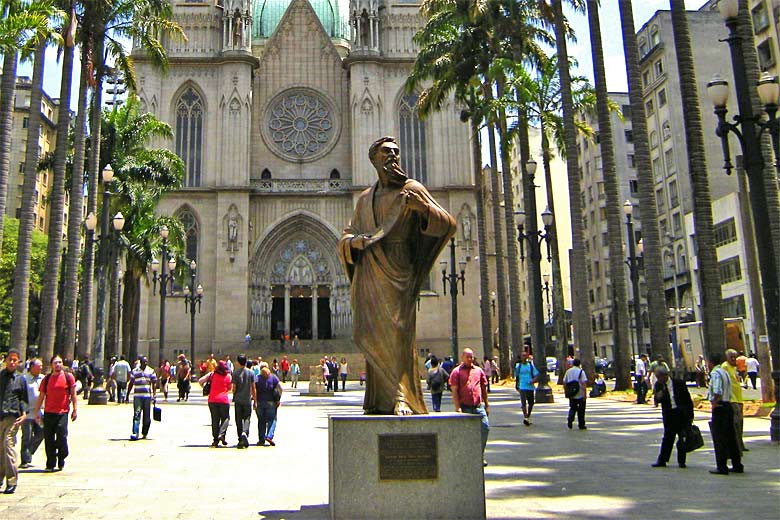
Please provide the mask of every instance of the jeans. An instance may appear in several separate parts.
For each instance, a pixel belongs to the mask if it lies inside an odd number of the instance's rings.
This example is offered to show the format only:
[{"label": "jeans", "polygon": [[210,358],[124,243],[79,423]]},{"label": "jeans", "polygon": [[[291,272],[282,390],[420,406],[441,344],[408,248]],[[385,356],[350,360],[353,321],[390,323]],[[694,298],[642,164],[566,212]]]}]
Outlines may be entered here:
[{"label": "jeans", "polygon": [[0,484],[4,476],[7,481],[7,485],[12,486],[16,485],[18,473],[16,461],[16,452],[15,448],[16,440],[16,435],[19,427],[14,425],[17,418],[12,416],[7,416],[0,420]]},{"label": "jeans", "polygon": [[224,439],[229,425],[229,404],[225,403],[208,403],[208,405],[211,417],[211,425],[213,441],[216,444],[220,439]]},{"label": "jeans", "polygon": [[190,388],[191,384],[189,380],[183,379],[177,381],[178,397],[179,400],[187,400],[190,392]]},{"label": "jeans", "polygon": [[22,426],[21,460],[22,464],[28,464],[32,462],[32,456],[40,445],[44,438],[44,431],[42,426],[38,424],[35,420],[27,419]]},{"label": "jeans", "polygon": [[44,413],[43,422],[44,437],[46,456],[46,468],[51,469],[55,468],[55,463],[60,467],[64,466],[64,460],[69,454],[67,441],[68,429],[68,414]]},{"label": "jeans", "polygon": [[748,372],[748,376],[752,384],[753,389],[755,390],[757,389],[756,382],[758,373],[756,372]]},{"label": "jeans", "polygon": [[570,428],[573,423],[575,415],[576,414],[578,422],[578,427],[582,429],[585,427],[585,417],[586,399],[582,398],[583,399],[569,399],[569,403],[570,407],[568,414],[567,422]]},{"label": "jeans", "polygon": [[431,394],[433,409],[436,412],[440,412],[441,410],[442,395],[441,391],[440,393],[431,393]]},{"label": "jeans", "polygon": [[151,423],[151,397],[143,397],[135,396],[133,404],[134,412],[133,416],[132,435],[138,437],[141,420],[142,413],[143,415],[143,423],[141,431],[142,434],[145,438],[148,434]]},{"label": "jeans", "polygon": [[[345,391],[345,386],[347,378],[347,374],[340,374],[340,376],[342,387],[342,391]],[[337,384],[336,385],[337,387]]]},{"label": "jeans", "polygon": [[240,444],[242,440],[242,436],[245,436],[248,443],[250,429],[251,415],[252,411],[251,404],[247,404],[235,403],[235,418],[239,443]]},{"label": "jeans", "polygon": [[648,390],[648,386],[644,376],[640,375],[635,375],[635,386],[637,397],[637,404],[644,404],[646,401],[646,397]]},{"label": "jeans", "polygon": [[273,401],[259,401],[257,409],[259,439],[261,443],[266,439],[273,439],[277,421],[277,404]]},{"label": "jeans", "polygon": [[116,381],[118,402],[120,403],[124,403],[128,402],[127,391],[126,393],[127,385],[127,381]]},{"label": "jeans", "polygon": [[475,414],[481,416],[481,435],[482,453],[484,458],[484,454],[489,432],[490,428],[488,416],[483,403],[475,407],[462,405],[460,406],[463,413]]}]

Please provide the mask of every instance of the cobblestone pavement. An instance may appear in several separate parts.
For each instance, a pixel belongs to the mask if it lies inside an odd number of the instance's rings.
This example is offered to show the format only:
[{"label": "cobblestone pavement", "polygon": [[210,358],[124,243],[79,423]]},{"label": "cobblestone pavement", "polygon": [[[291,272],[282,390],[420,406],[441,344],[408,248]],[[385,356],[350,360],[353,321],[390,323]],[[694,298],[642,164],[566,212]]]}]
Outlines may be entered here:
[{"label": "cobblestone pavement", "polygon": [[[163,423],[153,423],[148,440],[129,442],[132,405],[80,406],[79,420],[70,424],[70,455],[63,473],[43,474],[43,446],[34,458],[35,467],[20,471],[19,486],[15,495],[0,495],[0,518],[134,519],[327,519],[328,485],[327,415],[361,413],[362,392],[356,382],[350,391],[331,397],[303,397],[288,388],[280,412],[275,447],[251,447],[247,450],[235,450],[236,432],[232,421],[228,436],[230,448],[210,449],[209,413],[202,396],[185,403],[163,402]],[[713,476],[706,471],[715,466],[705,414],[697,414],[696,421],[705,436],[705,448],[689,455],[688,468],[650,469],[657,455],[662,431],[659,409],[604,399],[588,399],[588,431],[568,430],[565,424],[566,402],[559,393],[554,404],[536,405],[532,427],[523,426],[516,392],[498,387],[491,395],[491,431],[486,458],[486,505],[489,518],[609,519],[658,518],[680,519],[748,517],[752,520],[777,519],[780,515],[780,461],[778,447],[769,443],[767,418],[746,418],[745,439],[750,451],[745,456],[745,475]],[[445,395],[444,411],[452,411],[451,400]],[[399,504],[397,519],[404,519],[403,506]],[[253,441],[257,441],[256,422],[253,417]]]}]

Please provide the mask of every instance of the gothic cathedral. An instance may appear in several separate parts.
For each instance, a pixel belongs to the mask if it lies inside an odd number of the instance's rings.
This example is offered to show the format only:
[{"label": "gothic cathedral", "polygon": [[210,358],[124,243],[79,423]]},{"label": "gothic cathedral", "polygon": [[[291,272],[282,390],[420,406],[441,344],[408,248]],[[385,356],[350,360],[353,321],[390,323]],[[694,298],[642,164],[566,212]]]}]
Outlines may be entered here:
[{"label": "gothic cathedral", "polygon": [[[171,125],[176,137],[168,144],[186,163],[184,187],[162,200],[158,212],[179,217],[186,231],[186,259],[196,261],[198,282],[204,289],[202,312],[197,316],[196,357],[237,352],[247,332],[261,348],[285,334],[298,335],[303,345],[315,345],[318,351],[344,351],[351,337],[350,287],[336,254],[336,242],[352,214],[356,196],[377,180],[367,156],[369,145],[377,138],[389,134],[398,137],[405,172],[424,183],[434,195],[457,219],[456,258],[466,261],[466,293],[459,298],[460,346],[479,346],[479,278],[472,161],[469,125],[459,121],[460,109],[453,101],[428,119],[419,119],[415,110],[417,93],[406,94],[403,86],[417,53],[412,37],[422,25],[418,2],[406,0],[215,0],[206,1],[174,0],[174,17],[187,34],[187,41],[165,41],[171,65],[164,74],[134,48],[141,107]],[[443,293],[441,267],[437,264],[419,301],[418,347],[444,355],[450,353],[450,295]],[[190,326],[178,293],[168,297],[164,356],[170,359],[179,351],[189,352]],[[160,299],[146,289],[142,297],[141,351],[158,352]],[[450,261],[449,247],[440,259]]]}]

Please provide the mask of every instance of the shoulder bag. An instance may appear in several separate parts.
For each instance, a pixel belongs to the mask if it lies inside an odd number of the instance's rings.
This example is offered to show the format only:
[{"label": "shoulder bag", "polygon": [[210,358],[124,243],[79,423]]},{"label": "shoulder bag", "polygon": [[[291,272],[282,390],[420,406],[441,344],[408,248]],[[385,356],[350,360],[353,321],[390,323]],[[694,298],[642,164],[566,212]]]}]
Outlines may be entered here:
[{"label": "shoulder bag", "polygon": [[565,397],[571,399],[575,398],[575,397],[579,392],[581,387],[580,384],[580,380],[583,370],[582,372],[582,368],[576,380],[572,381],[566,382],[564,388]]}]

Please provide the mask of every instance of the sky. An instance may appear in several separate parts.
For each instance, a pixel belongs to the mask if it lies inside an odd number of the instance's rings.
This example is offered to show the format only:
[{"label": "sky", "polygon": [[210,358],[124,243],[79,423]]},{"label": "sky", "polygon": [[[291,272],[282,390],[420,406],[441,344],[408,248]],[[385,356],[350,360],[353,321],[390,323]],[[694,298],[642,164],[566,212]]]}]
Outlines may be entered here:
[{"label": "sky", "polygon": [[[607,78],[608,91],[627,91],[627,83],[623,56],[619,12],[616,0],[602,0],[602,6],[600,10],[600,17]],[[579,65],[578,73],[593,79],[588,30],[587,16],[567,12],[579,42],[569,45],[570,55],[576,59]],[[61,75],[57,60],[56,50],[51,48],[47,51],[44,78],[44,90],[52,98],[59,98]],[[669,9],[669,0],[640,0],[633,2],[635,25],[637,30],[652,17],[658,9]],[[74,66],[72,108],[75,108],[78,88],[78,59]],[[686,3],[687,9],[698,9],[707,0],[690,0]],[[30,76],[32,72],[29,63],[22,63],[17,74]]]}]

